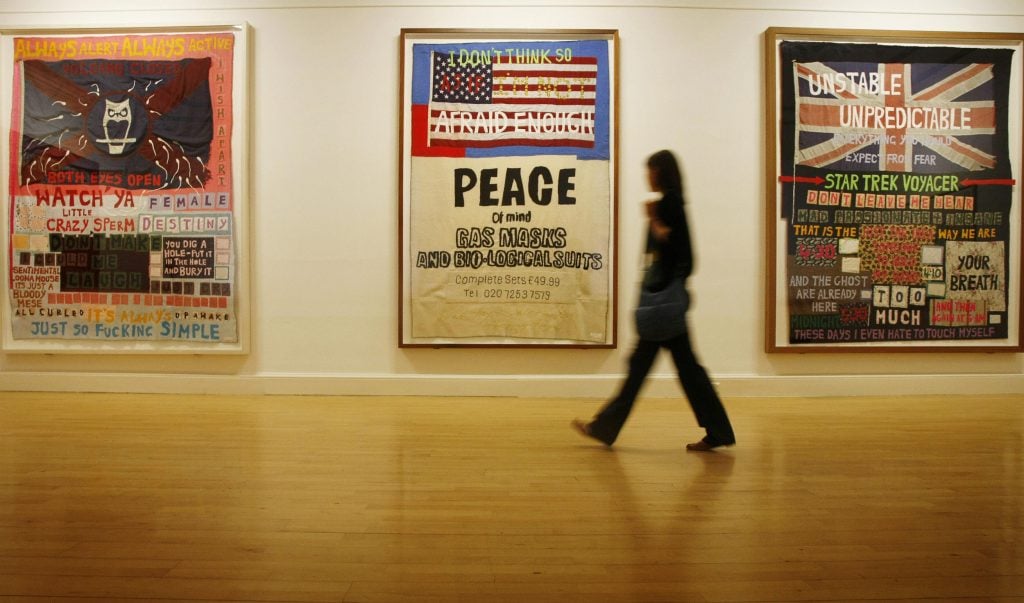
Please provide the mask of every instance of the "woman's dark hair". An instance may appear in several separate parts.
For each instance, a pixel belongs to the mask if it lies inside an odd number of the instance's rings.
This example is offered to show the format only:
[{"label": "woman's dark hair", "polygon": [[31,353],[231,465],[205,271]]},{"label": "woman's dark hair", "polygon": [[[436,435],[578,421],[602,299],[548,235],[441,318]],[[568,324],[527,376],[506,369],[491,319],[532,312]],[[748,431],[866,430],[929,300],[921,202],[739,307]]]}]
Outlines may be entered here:
[{"label": "woman's dark hair", "polygon": [[647,167],[653,171],[656,182],[662,192],[682,194],[682,178],[678,163],[673,153],[667,150],[661,150],[650,156],[647,161]]}]

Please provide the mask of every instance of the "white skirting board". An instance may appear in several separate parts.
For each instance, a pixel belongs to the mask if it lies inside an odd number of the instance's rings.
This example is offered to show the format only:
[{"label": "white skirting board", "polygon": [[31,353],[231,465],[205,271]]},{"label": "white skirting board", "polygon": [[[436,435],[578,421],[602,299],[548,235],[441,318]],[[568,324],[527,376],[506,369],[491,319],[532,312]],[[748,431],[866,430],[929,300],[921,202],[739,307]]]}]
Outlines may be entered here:
[{"label": "white skirting board", "polygon": [[[621,376],[540,375],[392,375],[296,374],[216,375],[10,372],[0,373],[0,391],[217,394],[224,395],[444,396],[487,397],[609,398],[621,383]],[[1024,392],[1024,374],[932,374],[928,375],[834,375],[788,376],[711,375],[722,397],[823,397],[925,395],[1018,394]],[[641,396],[660,398],[682,396],[682,391],[674,375],[658,375],[649,377]]]}]

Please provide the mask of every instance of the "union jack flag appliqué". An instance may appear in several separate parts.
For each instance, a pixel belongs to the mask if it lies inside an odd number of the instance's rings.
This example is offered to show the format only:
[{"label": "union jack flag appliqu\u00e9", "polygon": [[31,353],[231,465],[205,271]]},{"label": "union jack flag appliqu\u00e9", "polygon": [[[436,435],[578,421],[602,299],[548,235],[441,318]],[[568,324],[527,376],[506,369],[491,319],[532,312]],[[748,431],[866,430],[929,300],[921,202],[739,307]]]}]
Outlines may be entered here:
[{"label": "union jack flag appliqu\u00e9", "polygon": [[996,166],[996,110],[993,65],[981,63],[960,64],[831,62],[795,62],[793,72],[796,108],[796,135],[793,164],[842,171],[876,171],[934,173],[990,170]]}]

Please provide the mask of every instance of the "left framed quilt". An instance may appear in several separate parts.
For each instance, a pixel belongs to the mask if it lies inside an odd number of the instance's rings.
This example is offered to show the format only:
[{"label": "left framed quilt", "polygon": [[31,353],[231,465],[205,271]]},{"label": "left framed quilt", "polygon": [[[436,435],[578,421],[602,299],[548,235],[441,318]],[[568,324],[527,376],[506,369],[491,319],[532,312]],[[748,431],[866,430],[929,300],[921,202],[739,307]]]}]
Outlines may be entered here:
[{"label": "left framed quilt", "polygon": [[248,25],[143,28],[0,30],[0,115],[7,127],[2,138],[4,208],[3,301],[0,305],[5,352],[247,353],[249,348],[247,186],[246,162]]}]

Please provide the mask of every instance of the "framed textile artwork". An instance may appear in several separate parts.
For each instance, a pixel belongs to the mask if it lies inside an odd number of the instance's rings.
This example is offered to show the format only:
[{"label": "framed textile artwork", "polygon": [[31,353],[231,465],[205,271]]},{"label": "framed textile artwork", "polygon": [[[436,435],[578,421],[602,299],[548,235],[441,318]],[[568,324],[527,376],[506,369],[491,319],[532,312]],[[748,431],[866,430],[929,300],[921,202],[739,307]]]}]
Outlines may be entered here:
[{"label": "framed textile artwork", "polygon": [[847,351],[1021,351],[1021,199],[1020,194],[1023,36],[1009,34],[819,30],[772,28],[765,33],[768,130],[766,156],[767,224],[766,349],[770,352]]},{"label": "framed textile artwork", "polygon": [[609,347],[615,346],[617,175],[617,32],[606,30],[409,30],[401,33],[400,266],[399,346],[408,347],[484,346]]},{"label": "framed textile artwork", "polygon": [[5,82],[1,113],[8,127],[3,142],[3,188],[5,193],[3,339],[7,352],[245,353],[248,349],[248,290],[246,198],[246,153],[247,25],[197,27],[66,30],[5,30],[0,33],[0,78]]}]

